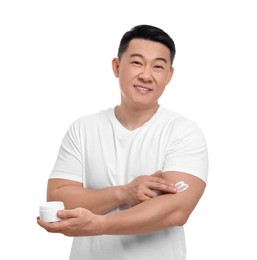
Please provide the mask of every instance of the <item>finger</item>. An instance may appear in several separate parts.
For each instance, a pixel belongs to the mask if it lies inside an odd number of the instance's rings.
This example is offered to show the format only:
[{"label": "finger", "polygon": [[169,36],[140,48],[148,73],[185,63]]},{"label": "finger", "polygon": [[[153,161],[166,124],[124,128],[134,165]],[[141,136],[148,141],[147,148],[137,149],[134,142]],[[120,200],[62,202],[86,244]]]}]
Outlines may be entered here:
[{"label": "finger", "polygon": [[160,171],[157,171],[153,174],[150,176],[159,177],[160,178],[162,174],[163,173],[159,170]]},{"label": "finger", "polygon": [[67,221],[48,222],[45,222],[39,219],[37,221],[38,225],[45,229],[47,232],[56,233],[63,233],[63,230],[65,230],[66,224]]},{"label": "finger", "polygon": [[161,184],[172,186],[175,186],[174,183],[172,183],[162,178],[154,177],[150,177],[152,178],[149,178],[148,182],[155,182]]},{"label": "finger", "polygon": [[155,191],[151,189],[146,189],[144,195],[148,197],[149,198],[153,198],[159,195],[158,191],[155,190]]},{"label": "finger", "polygon": [[149,182],[147,186],[148,188],[152,190],[156,190],[164,192],[172,193],[176,193],[176,187],[172,184],[165,184],[157,182]]},{"label": "finger", "polygon": [[55,223],[47,222],[45,222],[39,219],[37,219],[37,221],[38,225],[45,229],[46,231],[51,232],[55,232],[55,228],[53,228],[53,227]]},{"label": "finger", "polygon": [[57,214],[58,214],[58,216],[62,219],[66,219],[73,218],[77,217],[79,213],[78,214],[78,209],[74,209],[70,210],[59,210]]},{"label": "finger", "polygon": [[152,198],[146,195],[147,194],[143,194],[140,196],[140,200],[139,198],[138,203],[151,199]]}]

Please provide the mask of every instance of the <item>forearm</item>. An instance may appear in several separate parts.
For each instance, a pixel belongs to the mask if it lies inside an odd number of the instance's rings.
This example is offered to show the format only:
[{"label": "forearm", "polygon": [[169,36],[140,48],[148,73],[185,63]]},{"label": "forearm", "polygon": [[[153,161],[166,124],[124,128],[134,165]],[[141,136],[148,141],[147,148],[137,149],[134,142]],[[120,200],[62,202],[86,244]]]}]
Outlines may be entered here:
[{"label": "forearm", "polygon": [[126,185],[113,186],[100,189],[92,189],[83,187],[82,183],[70,180],[62,179],[50,179],[48,182],[48,190],[47,192],[49,201],[58,200],[63,201],[67,209],[77,208],[80,207],[85,208],[96,214],[104,214],[113,209],[125,204],[130,205],[135,205],[140,203],[145,200],[148,200],[153,197],[157,196],[156,191],[173,193],[175,192],[173,184],[161,178],[160,179],[161,173],[159,171],[149,176],[140,176],[134,179],[133,181]]},{"label": "forearm", "polygon": [[197,204],[203,193],[206,185],[202,180],[192,175],[179,172],[166,172],[163,177],[175,183],[182,180],[188,184],[189,188],[185,191],[174,194],[169,194],[161,195],[145,201],[129,209],[113,214],[109,214],[102,217],[102,234],[142,234],[159,231],[174,226],[180,226],[185,224]]},{"label": "forearm", "polygon": [[[38,220],[38,224],[44,228],[49,232],[57,232],[62,233],[68,236],[82,236],[105,235],[122,235],[145,234],[166,229],[170,227],[184,225],[201,197],[205,188],[205,183],[200,179],[192,175],[174,172],[172,172],[165,177],[170,176],[175,182],[182,180],[188,184],[189,188],[182,192],[178,192],[175,194],[166,194],[153,197],[138,204],[126,210],[105,215],[95,214],[85,208],[78,208],[71,210],[67,210],[59,211],[58,214],[62,221],[52,223],[48,223]],[[106,199],[105,203],[112,203],[110,198],[105,196],[99,200]],[[93,203],[97,204],[98,202]]]},{"label": "forearm", "polygon": [[183,211],[183,207],[182,209],[177,198],[175,198],[176,195],[167,194],[165,195],[159,196],[152,199],[144,202],[133,207],[127,210],[122,211],[118,213],[105,215],[103,221],[103,234],[142,234],[154,232],[168,228],[174,226],[183,225],[186,221],[189,215],[189,212]]},{"label": "forearm", "polygon": [[93,189],[85,188],[82,186],[77,186],[67,184],[60,187],[53,188],[50,183],[50,185],[48,185],[47,200],[50,201],[56,200],[64,202],[66,209],[71,209],[79,207],[85,208],[91,211],[96,214],[104,214],[113,209],[116,208],[122,204],[122,202],[119,198],[119,186],[113,187],[109,187],[101,189]]},{"label": "forearm", "polygon": [[38,224],[47,230],[48,232],[59,233],[69,236],[84,236],[107,235],[128,235],[145,234],[165,229],[174,226],[183,225],[186,220],[185,216],[179,207],[178,200],[174,203],[172,202],[173,200],[172,195],[161,195],[161,196],[153,198],[126,210],[116,213],[112,213],[104,215],[97,215],[83,208],[78,208],[71,210],[62,210],[58,212],[58,216],[62,219],[62,221],[50,223],[38,219]]}]

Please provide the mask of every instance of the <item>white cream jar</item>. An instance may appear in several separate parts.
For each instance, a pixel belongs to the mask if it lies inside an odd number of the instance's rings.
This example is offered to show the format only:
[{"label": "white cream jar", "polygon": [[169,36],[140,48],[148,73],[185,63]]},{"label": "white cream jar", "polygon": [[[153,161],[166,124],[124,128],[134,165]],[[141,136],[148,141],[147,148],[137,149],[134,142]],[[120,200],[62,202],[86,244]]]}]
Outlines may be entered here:
[{"label": "white cream jar", "polygon": [[49,201],[51,202],[47,202],[42,204],[41,203],[39,209],[40,219],[46,222],[56,222],[62,220],[57,216],[57,212],[64,209],[64,203],[60,201]]}]

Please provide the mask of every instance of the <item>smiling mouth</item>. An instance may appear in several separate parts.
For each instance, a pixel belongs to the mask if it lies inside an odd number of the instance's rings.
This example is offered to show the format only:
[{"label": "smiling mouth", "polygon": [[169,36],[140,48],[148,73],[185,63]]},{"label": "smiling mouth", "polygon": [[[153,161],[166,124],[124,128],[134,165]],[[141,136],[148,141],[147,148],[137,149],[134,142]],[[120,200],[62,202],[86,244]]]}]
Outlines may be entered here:
[{"label": "smiling mouth", "polygon": [[134,85],[134,87],[138,92],[142,94],[146,94],[154,90],[152,89],[150,89],[150,88],[139,85]]}]

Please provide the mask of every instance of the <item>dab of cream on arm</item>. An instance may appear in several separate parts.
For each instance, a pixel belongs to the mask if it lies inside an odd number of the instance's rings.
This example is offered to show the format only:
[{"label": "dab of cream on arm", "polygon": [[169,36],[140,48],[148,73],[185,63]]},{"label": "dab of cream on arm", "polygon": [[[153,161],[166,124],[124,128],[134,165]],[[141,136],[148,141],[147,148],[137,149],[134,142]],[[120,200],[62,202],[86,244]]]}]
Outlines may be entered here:
[{"label": "dab of cream on arm", "polygon": [[176,187],[177,192],[181,192],[186,190],[189,186],[189,185],[184,182],[184,181],[180,181],[175,184],[175,189]]}]

